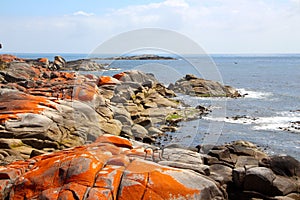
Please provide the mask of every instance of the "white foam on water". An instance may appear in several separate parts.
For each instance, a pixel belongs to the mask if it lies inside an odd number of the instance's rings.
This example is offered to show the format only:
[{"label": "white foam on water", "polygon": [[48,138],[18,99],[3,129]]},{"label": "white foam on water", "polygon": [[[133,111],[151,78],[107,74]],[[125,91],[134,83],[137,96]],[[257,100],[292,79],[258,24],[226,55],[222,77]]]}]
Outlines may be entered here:
[{"label": "white foam on water", "polygon": [[293,128],[293,122],[295,122],[300,121],[300,112],[290,112],[284,111],[286,112],[280,112],[275,115],[277,116],[265,117],[261,117],[253,118],[248,116],[244,116],[234,119],[236,118],[228,118],[224,117],[214,118],[210,116],[204,116],[203,119],[213,121],[223,122],[235,124],[248,124],[253,125],[252,129],[257,130],[288,130],[292,132],[300,133],[300,130],[296,128]]},{"label": "white foam on water", "polygon": [[243,88],[239,88],[241,89],[237,89],[240,94],[245,95],[244,99],[245,98],[260,99],[264,99],[272,96],[274,95],[270,92],[255,91],[247,90]]},{"label": "white foam on water", "polygon": [[246,117],[244,119],[244,117],[237,119],[223,117],[219,117],[215,118],[210,116],[205,116],[201,118],[203,119],[213,121],[223,122],[237,124],[251,124],[255,121],[253,119]]},{"label": "white foam on water", "polygon": [[300,130],[296,129],[292,127],[294,121],[295,122],[300,121],[300,112],[279,112],[277,116],[267,117],[260,117],[257,121],[256,125],[252,128],[255,130],[281,130],[288,129],[293,132],[299,132],[300,134]]},{"label": "white foam on water", "polygon": [[204,97],[192,96],[181,94],[177,94],[178,96],[173,99],[184,100],[185,102],[190,100],[191,101],[195,101],[195,102],[200,100],[209,101],[226,101],[231,99],[233,98],[227,97]]}]

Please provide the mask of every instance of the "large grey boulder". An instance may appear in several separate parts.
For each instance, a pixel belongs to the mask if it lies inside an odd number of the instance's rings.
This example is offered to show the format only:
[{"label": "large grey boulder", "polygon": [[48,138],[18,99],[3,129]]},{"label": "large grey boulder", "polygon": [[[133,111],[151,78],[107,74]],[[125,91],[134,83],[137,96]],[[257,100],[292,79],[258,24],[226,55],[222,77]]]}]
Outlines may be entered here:
[{"label": "large grey boulder", "polygon": [[202,79],[190,74],[189,74],[177,81],[176,81],[174,85],[169,86],[169,90],[170,88],[176,92],[185,94],[193,96],[206,97],[233,97],[233,98],[241,96],[237,90],[229,86],[225,86],[217,82],[209,80]]}]

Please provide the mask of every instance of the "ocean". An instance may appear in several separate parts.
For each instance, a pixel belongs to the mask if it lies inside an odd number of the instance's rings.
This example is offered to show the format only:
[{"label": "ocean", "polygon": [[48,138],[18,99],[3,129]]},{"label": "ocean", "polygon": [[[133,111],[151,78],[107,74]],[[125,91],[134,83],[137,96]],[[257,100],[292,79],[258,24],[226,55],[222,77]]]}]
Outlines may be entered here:
[{"label": "ocean", "polygon": [[[208,58],[200,58],[190,55],[178,57],[178,60],[151,60],[147,61],[143,60],[121,60],[117,61],[101,60],[96,62],[109,63],[112,70],[101,72],[89,72],[98,75],[111,75],[125,70],[136,69],[154,73],[157,78],[166,85],[190,73],[205,78],[216,80],[236,88],[243,94],[247,94],[245,97],[236,99],[224,98],[199,98],[180,95],[176,98],[183,100],[192,106],[202,105],[210,108],[213,111],[201,119],[187,122],[181,122],[179,131],[169,134],[173,137],[167,143],[179,143],[186,146],[195,146],[199,144],[222,144],[238,140],[246,140],[252,142],[271,154],[288,154],[300,160],[300,66],[300,54],[291,54],[273,55],[269,55],[213,55]],[[46,57],[52,60],[56,54],[14,54],[19,57],[26,58],[35,58]],[[86,58],[87,54],[59,54],[67,60],[73,60],[81,58]]]}]

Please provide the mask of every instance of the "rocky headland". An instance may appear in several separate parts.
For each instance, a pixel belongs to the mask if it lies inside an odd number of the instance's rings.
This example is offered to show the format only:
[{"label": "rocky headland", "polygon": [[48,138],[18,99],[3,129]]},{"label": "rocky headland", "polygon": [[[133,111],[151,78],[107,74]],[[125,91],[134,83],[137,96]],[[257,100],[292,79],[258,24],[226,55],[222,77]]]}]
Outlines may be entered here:
[{"label": "rocky headland", "polygon": [[[195,108],[173,99],[177,92],[193,95],[204,96],[240,97],[234,88],[188,75],[167,89],[153,75],[137,71],[122,72],[113,76],[96,76],[92,74],[81,75],[77,73],[60,71],[67,64],[62,57],[56,57],[52,63],[47,59],[28,60],[9,55],[0,55],[0,90],[0,199],[279,199],[300,199],[300,165],[298,160],[286,155],[269,156],[253,144],[245,141],[237,141],[230,144],[209,147],[199,145],[193,148],[180,147],[176,145],[159,146],[156,142],[168,132],[177,130],[177,122],[199,118],[210,111],[200,105]],[[72,63],[72,68],[78,67],[76,63]],[[184,85],[192,86],[187,89]]]}]

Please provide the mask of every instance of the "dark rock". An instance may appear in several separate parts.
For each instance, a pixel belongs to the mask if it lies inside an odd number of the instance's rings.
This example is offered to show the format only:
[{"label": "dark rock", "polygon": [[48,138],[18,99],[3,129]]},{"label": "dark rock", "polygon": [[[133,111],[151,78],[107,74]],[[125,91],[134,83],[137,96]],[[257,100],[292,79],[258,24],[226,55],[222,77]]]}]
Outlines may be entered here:
[{"label": "dark rock", "polygon": [[286,155],[277,155],[273,156],[270,156],[272,157],[262,159],[261,163],[259,163],[263,166],[265,166],[271,168],[275,173],[279,175],[291,177],[294,176],[300,176],[300,162],[294,158],[290,156]]},{"label": "dark rock", "polygon": [[249,156],[239,156],[237,159],[237,161],[235,165],[235,168],[241,167],[245,167],[246,165],[257,166],[259,165],[259,161],[253,157]]},{"label": "dark rock", "polygon": [[122,128],[120,135],[121,136],[125,138],[134,139],[133,133],[132,133],[131,129],[131,125],[123,125]]},{"label": "dark rock", "polygon": [[300,187],[299,189],[300,183],[300,182],[289,178],[280,176],[276,176],[275,180],[273,182],[273,193],[277,195],[285,195],[289,194],[293,192],[300,192]]},{"label": "dark rock", "polygon": [[229,149],[228,149],[224,147],[225,148],[219,149],[213,149],[209,151],[208,155],[210,155],[217,158],[218,160],[223,161],[228,163],[233,164],[233,162],[231,158]]},{"label": "dark rock", "polygon": [[234,186],[240,189],[244,187],[244,183],[246,174],[246,171],[244,167],[239,167],[234,169],[233,170],[232,177],[233,183],[236,185]]},{"label": "dark rock", "polygon": [[224,184],[228,184],[232,182],[232,168],[219,164],[214,164],[209,167],[210,173],[210,177],[216,181],[223,185]]},{"label": "dark rock", "polygon": [[255,168],[248,169],[246,172],[246,174],[244,184],[244,188],[245,190],[258,192],[267,195],[273,195],[274,191],[273,190],[273,181],[275,180],[276,176],[271,169],[263,167],[253,167]]},{"label": "dark rock", "polygon": [[152,122],[150,118],[145,117],[141,117],[136,119],[133,121],[135,124],[138,124],[144,127],[151,127],[152,126]]}]

